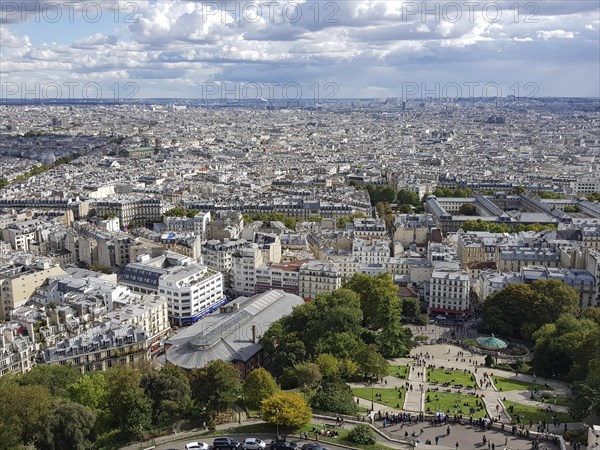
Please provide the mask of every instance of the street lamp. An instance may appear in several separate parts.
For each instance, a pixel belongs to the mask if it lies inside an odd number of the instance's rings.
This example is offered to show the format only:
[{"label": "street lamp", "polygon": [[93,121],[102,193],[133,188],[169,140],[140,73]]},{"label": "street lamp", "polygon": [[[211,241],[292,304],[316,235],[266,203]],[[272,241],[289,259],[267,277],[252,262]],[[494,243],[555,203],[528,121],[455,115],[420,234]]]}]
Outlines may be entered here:
[{"label": "street lamp", "polygon": [[374,405],[373,386],[372,380],[369,380],[369,382],[371,389],[371,411],[374,411]]},{"label": "street lamp", "polygon": [[275,409],[276,417],[277,440],[279,440],[280,437],[279,432],[279,416],[280,412],[279,408],[277,408]]}]

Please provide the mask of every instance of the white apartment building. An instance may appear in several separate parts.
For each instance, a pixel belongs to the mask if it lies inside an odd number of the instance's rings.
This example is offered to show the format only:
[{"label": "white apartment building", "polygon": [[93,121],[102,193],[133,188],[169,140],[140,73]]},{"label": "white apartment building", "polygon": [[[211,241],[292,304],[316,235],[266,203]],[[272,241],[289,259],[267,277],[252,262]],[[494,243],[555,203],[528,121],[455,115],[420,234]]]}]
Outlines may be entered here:
[{"label": "white apartment building", "polygon": [[429,298],[429,313],[461,314],[467,311],[470,307],[470,278],[466,273],[460,270],[434,269],[431,276]]},{"label": "white apartment building", "polygon": [[34,366],[35,350],[35,346],[32,340],[26,335],[20,333],[14,324],[0,326],[0,376],[6,375],[10,373],[21,374],[28,372]]},{"label": "white apartment building", "polygon": [[476,280],[473,284],[473,292],[478,296],[479,301],[483,302],[492,294],[507,287],[509,284],[523,282],[520,274],[509,272],[507,273],[490,270],[480,272]]},{"label": "white apartment building", "polygon": [[155,258],[141,258],[141,261],[127,265],[119,276],[119,282],[127,286],[134,292],[157,294],[166,297],[168,304],[168,314],[171,321],[181,325],[192,323],[228,301],[223,294],[223,279],[222,274],[194,261],[188,257],[169,252],[165,252],[163,256]]},{"label": "white apartment building", "polygon": [[297,262],[293,263],[286,263],[266,265],[262,265],[256,269],[256,283],[255,288],[257,294],[271,290],[276,289],[297,295],[299,290],[299,269],[303,262]]},{"label": "white apartment building", "polygon": [[264,263],[263,257],[263,253],[259,245],[252,243],[244,247],[235,251],[232,256],[232,268],[231,287],[236,293],[246,295],[253,295],[256,290],[256,269]]},{"label": "white apartment building", "polygon": [[304,264],[300,267],[299,278],[299,296],[307,300],[312,300],[319,294],[332,291],[341,287],[342,280],[341,275],[337,270],[334,263],[328,263],[320,261],[313,261]]},{"label": "white apartment building", "polygon": [[352,244],[352,256],[358,259],[360,264],[382,264],[388,260],[391,255],[391,251],[389,241],[376,239],[370,240],[355,238]]},{"label": "white apartment building", "polygon": [[210,212],[200,212],[192,218],[184,217],[165,217],[163,222],[166,226],[166,231],[178,233],[187,232],[193,232],[195,236],[199,236],[201,240],[206,239],[206,231],[208,224],[211,220]]},{"label": "white apartment building", "polygon": [[134,226],[145,225],[146,221],[160,221],[168,206],[161,201],[163,200],[146,197],[125,197],[99,201],[95,204],[96,214],[100,217],[107,217],[113,214],[118,217],[121,225],[125,227]]}]

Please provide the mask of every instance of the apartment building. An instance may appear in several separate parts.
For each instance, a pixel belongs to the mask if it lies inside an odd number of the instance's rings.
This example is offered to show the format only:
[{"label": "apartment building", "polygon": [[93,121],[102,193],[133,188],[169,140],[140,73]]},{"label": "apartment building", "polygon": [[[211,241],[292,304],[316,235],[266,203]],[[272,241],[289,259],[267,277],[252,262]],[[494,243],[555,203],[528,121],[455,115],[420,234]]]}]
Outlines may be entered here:
[{"label": "apartment building", "polygon": [[556,247],[536,248],[521,246],[497,246],[495,259],[497,271],[505,272],[520,272],[521,268],[525,266],[542,266],[552,268],[560,267],[560,261],[561,257],[560,250]]},{"label": "apartment building", "polygon": [[597,296],[597,282],[594,276],[587,270],[583,269],[551,268],[539,266],[530,266],[521,268],[521,276],[524,282],[532,282],[538,280],[548,280],[553,279],[562,281],[567,285],[575,289],[579,292],[580,306],[583,309],[600,306]]},{"label": "apartment building", "polygon": [[125,197],[98,201],[95,205],[96,214],[100,217],[109,217],[114,214],[119,219],[121,226],[125,227],[136,226],[142,226],[149,222],[153,222],[160,221],[164,213],[169,207],[159,199],[147,197]]},{"label": "apartment building", "polygon": [[0,326],[0,376],[11,374],[22,374],[28,372],[35,365],[35,345],[29,337],[21,332],[20,326],[13,324],[4,325]]},{"label": "apartment building", "polygon": [[141,361],[149,361],[151,356],[151,348],[144,331],[136,325],[122,323],[111,320],[91,328],[85,332],[64,340],[46,349],[41,352],[41,359],[43,363],[54,365],[71,365],[80,369],[82,373],[107,370],[115,365],[131,365]]},{"label": "apartment building", "polygon": [[9,265],[0,268],[0,298],[1,302],[0,313],[0,320],[5,321],[9,320],[12,311],[24,305],[35,292],[36,289],[43,285],[47,281],[49,277],[63,275],[67,273],[57,264],[42,261],[32,264],[25,264]]},{"label": "apartment building", "polygon": [[429,298],[429,312],[457,315],[462,314],[468,311],[470,307],[470,276],[461,270],[445,269],[434,269],[431,276]]},{"label": "apartment building", "polygon": [[312,300],[319,294],[332,291],[341,287],[342,278],[340,273],[336,268],[334,263],[318,261],[312,261],[303,264],[300,268],[299,273],[299,296],[307,300]]},{"label": "apartment building", "polygon": [[256,281],[255,288],[257,294],[271,290],[276,289],[293,294],[298,295],[299,289],[299,280],[300,266],[305,262],[299,261],[299,262],[264,265],[259,266],[256,270]]},{"label": "apartment building", "polygon": [[227,301],[223,294],[223,275],[187,257],[166,251],[163,256],[155,258],[143,257],[137,262],[128,264],[119,275],[119,282],[128,287],[133,291],[146,294],[158,294],[165,297],[168,303],[168,314],[171,321],[181,325],[193,323]]},{"label": "apartment building", "polygon": [[513,238],[507,234],[501,233],[475,232],[458,233],[457,250],[457,255],[461,263],[464,267],[472,263],[489,262],[494,262],[496,257],[496,250],[498,246],[509,242]]},{"label": "apartment building", "polygon": [[375,239],[369,240],[365,239],[355,238],[352,243],[352,256],[358,259],[360,264],[381,264],[391,257],[391,251],[389,241],[381,239]]},{"label": "apartment building", "polygon": [[241,295],[253,295],[256,291],[256,269],[264,263],[263,252],[258,244],[251,243],[237,250],[232,255],[232,267],[231,288],[237,293]]},{"label": "apartment building", "polygon": [[387,231],[384,219],[374,218],[356,218],[346,226],[346,231],[353,232],[355,238],[383,238],[387,236]]}]

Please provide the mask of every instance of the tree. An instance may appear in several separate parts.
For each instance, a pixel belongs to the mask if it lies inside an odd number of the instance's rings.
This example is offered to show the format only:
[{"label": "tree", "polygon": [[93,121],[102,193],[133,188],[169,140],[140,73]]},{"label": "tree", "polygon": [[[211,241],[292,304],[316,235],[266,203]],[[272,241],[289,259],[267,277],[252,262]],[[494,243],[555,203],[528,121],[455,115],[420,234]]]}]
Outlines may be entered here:
[{"label": "tree", "polygon": [[179,206],[170,209],[164,213],[164,216],[169,217],[186,217],[188,211],[183,207]]},{"label": "tree", "polygon": [[348,435],[348,439],[352,442],[363,445],[373,445],[377,442],[376,438],[375,433],[368,425],[364,424],[359,424],[350,431]]},{"label": "tree", "polygon": [[143,374],[140,385],[144,390],[145,395],[152,401],[153,419],[154,423],[163,423],[175,419],[183,414],[191,404],[191,391],[189,382],[167,372],[151,372]]},{"label": "tree", "polygon": [[580,348],[584,343],[588,335],[593,332],[596,326],[594,322],[586,319],[578,319],[569,315],[563,315],[555,323],[548,323],[543,326],[533,334],[535,345],[533,364],[536,373],[545,376],[555,376],[564,377],[571,371],[575,354],[575,350]]},{"label": "tree", "polygon": [[385,359],[379,352],[377,346],[373,344],[365,345],[356,355],[355,359],[358,365],[360,373],[361,373],[366,377],[370,377],[379,378],[387,375],[389,363]]},{"label": "tree", "polygon": [[221,360],[216,360],[211,362],[203,368],[192,370],[191,387],[194,400],[201,406],[205,408],[212,418],[218,413],[227,411],[233,408],[241,394],[242,388],[240,374],[239,370],[233,364],[225,362]]},{"label": "tree", "polygon": [[381,324],[382,305],[397,298],[397,287],[394,283],[389,273],[383,273],[374,277],[366,274],[355,274],[343,287],[350,289],[358,294],[360,298],[360,304],[363,314],[364,319],[363,321],[364,325],[375,329],[380,328]]},{"label": "tree", "polygon": [[556,321],[563,314],[576,314],[578,310],[578,294],[576,290],[567,286],[563,282],[556,280],[539,280],[530,285],[521,283],[511,284],[505,288],[490,295],[483,305],[483,321],[480,329],[485,332],[492,332],[509,338],[514,337],[531,341],[533,332],[545,324]]},{"label": "tree", "polygon": [[415,206],[419,204],[420,200],[418,194],[415,192],[403,189],[398,191],[397,196],[397,201],[396,199],[397,204],[406,205],[411,205]]},{"label": "tree", "polygon": [[288,332],[283,320],[280,319],[272,324],[262,337],[260,338],[260,342],[265,352],[271,361],[271,364],[274,369],[275,373],[280,374],[286,367],[290,367],[303,361],[306,356],[306,350],[305,345],[299,338],[297,332]]},{"label": "tree", "polygon": [[461,205],[458,211],[459,216],[460,215],[473,216],[477,215],[477,211],[475,205],[473,204],[466,203],[462,205]]},{"label": "tree", "polygon": [[143,430],[150,428],[152,420],[152,403],[150,399],[146,397],[143,390],[140,386],[142,375],[140,370],[130,367],[118,367],[106,372],[109,393],[108,400],[108,406],[114,425],[117,425],[122,431],[141,437]]},{"label": "tree", "polygon": [[413,212],[413,208],[411,205],[407,204],[401,204],[398,209],[399,212],[403,214],[410,214]]},{"label": "tree", "polygon": [[130,389],[122,393],[119,397],[119,404],[120,410],[123,414],[120,418],[120,428],[125,432],[133,435],[140,439],[143,435],[144,430],[150,429],[152,421],[152,402],[149,398],[145,396],[142,390],[138,389]]},{"label": "tree", "polygon": [[402,317],[413,318],[418,317],[421,311],[420,306],[418,299],[410,297],[402,298]]},{"label": "tree", "polygon": [[93,433],[94,425],[96,421],[96,414],[90,409],[76,403],[66,400],[60,400],[55,403],[54,407],[44,423],[40,440],[40,445],[43,450],[82,450],[91,448],[92,443],[95,437]]},{"label": "tree", "polygon": [[108,383],[103,372],[96,372],[98,373],[85,374],[68,388],[69,397],[72,401],[96,411],[102,410],[107,408],[108,392]]},{"label": "tree", "polygon": [[301,364],[297,364],[294,368],[296,375],[296,379],[298,383],[298,386],[303,387],[314,388],[320,383],[322,379],[322,375],[318,365],[314,363],[305,363]]},{"label": "tree", "polygon": [[44,422],[52,404],[52,400],[48,390],[45,386],[37,385],[19,385],[11,377],[1,377],[0,382],[0,411],[4,412],[0,416],[0,448],[13,448],[13,443],[23,444],[35,441],[39,438]]},{"label": "tree", "polygon": [[400,299],[396,298],[391,299],[383,305],[381,313],[382,329],[376,337],[376,342],[380,353],[387,358],[394,358],[402,356],[406,356],[412,347],[412,332],[407,328],[403,327],[401,322],[402,306]]},{"label": "tree", "polygon": [[61,397],[68,398],[69,395],[68,390],[69,386],[76,382],[81,376],[81,372],[74,367],[69,365],[38,365],[22,376],[19,380],[22,385],[32,385],[45,386],[49,391],[51,395]]},{"label": "tree", "polygon": [[358,410],[351,388],[345,383],[341,381],[325,382],[320,390],[319,388],[311,400],[311,406],[318,411],[330,412],[338,414],[355,415]]},{"label": "tree", "polygon": [[319,367],[324,379],[329,380],[333,380],[338,378],[340,374],[340,362],[334,355],[327,353],[323,353],[318,355],[315,362]]},{"label": "tree", "polygon": [[310,422],[312,417],[312,413],[310,408],[302,396],[296,392],[289,392],[279,391],[262,401],[261,406],[261,414],[264,421],[271,424],[276,424],[296,429]]},{"label": "tree", "polygon": [[251,371],[246,378],[243,385],[243,389],[244,401],[247,407],[254,409],[259,408],[262,400],[270,396],[279,390],[279,387],[270,373],[263,368],[258,368]]}]

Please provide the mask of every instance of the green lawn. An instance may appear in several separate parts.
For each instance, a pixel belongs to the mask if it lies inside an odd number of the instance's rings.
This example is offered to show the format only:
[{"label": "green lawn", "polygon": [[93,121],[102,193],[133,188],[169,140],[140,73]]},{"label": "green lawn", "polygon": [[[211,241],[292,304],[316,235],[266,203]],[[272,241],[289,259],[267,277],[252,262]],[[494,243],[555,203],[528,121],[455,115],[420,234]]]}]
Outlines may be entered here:
[{"label": "green lawn", "polygon": [[498,377],[494,376],[493,379],[496,387],[498,391],[522,390],[552,390],[551,387],[533,383],[523,381],[512,378]]},{"label": "green lawn", "polygon": [[475,409],[473,416],[475,418],[487,417],[487,413],[483,404],[483,400],[471,395],[464,395],[441,392],[437,391],[426,392],[425,408],[427,412],[443,412],[449,414],[461,414],[466,417],[471,417],[470,407]]},{"label": "green lawn", "polygon": [[[399,390],[384,388],[373,388],[373,402],[383,404],[391,408],[402,409],[404,403],[405,393],[405,388],[400,388]],[[371,388],[367,387],[365,388],[353,388],[352,390],[355,396],[368,401],[371,401]],[[381,399],[380,397],[376,394],[381,394]],[[401,393],[401,398],[399,395]]]},{"label": "green lawn", "polygon": [[402,379],[407,379],[408,377],[408,373],[409,367],[405,365],[392,365],[388,366],[388,375],[395,376]]},{"label": "green lawn", "polygon": [[[395,450],[391,448],[382,445],[378,442],[373,445],[365,445],[357,444],[349,440],[347,437],[351,429],[335,428],[339,435],[336,439],[319,436],[319,440],[322,442],[326,442],[366,450]],[[308,425],[301,428],[296,434],[299,436],[303,431],[308,431],[310,439],[314,439],[315,435],[312,431],[313,427],[320,429],[322,428],[322,424],[317,424],[315,425]],[[295,439],[289,438],[293,441]]]},{"label": "green lawn", "polygon": [[436,383],[440,384],[449,383],[452,385],[461,384],[465,387],[475,387],[475,383],[473,380],[473,376],[470,372],[464,373],[463,371],[440,369],[428,369],[427,380],[432,383]]},{"label": "green lawn", "polygon": [[560,423],[573,422],[575,421],[568,413],[558,412],[550,412],[545,409],[541,409],[534,406],[529,406],[514,402],[508,401],[503,401],[506,407],[513,420],[522,423],[527,423],[531,421],[535,424],[545,419],[546,423],[552,423],[552,415],[556,415]]}]

